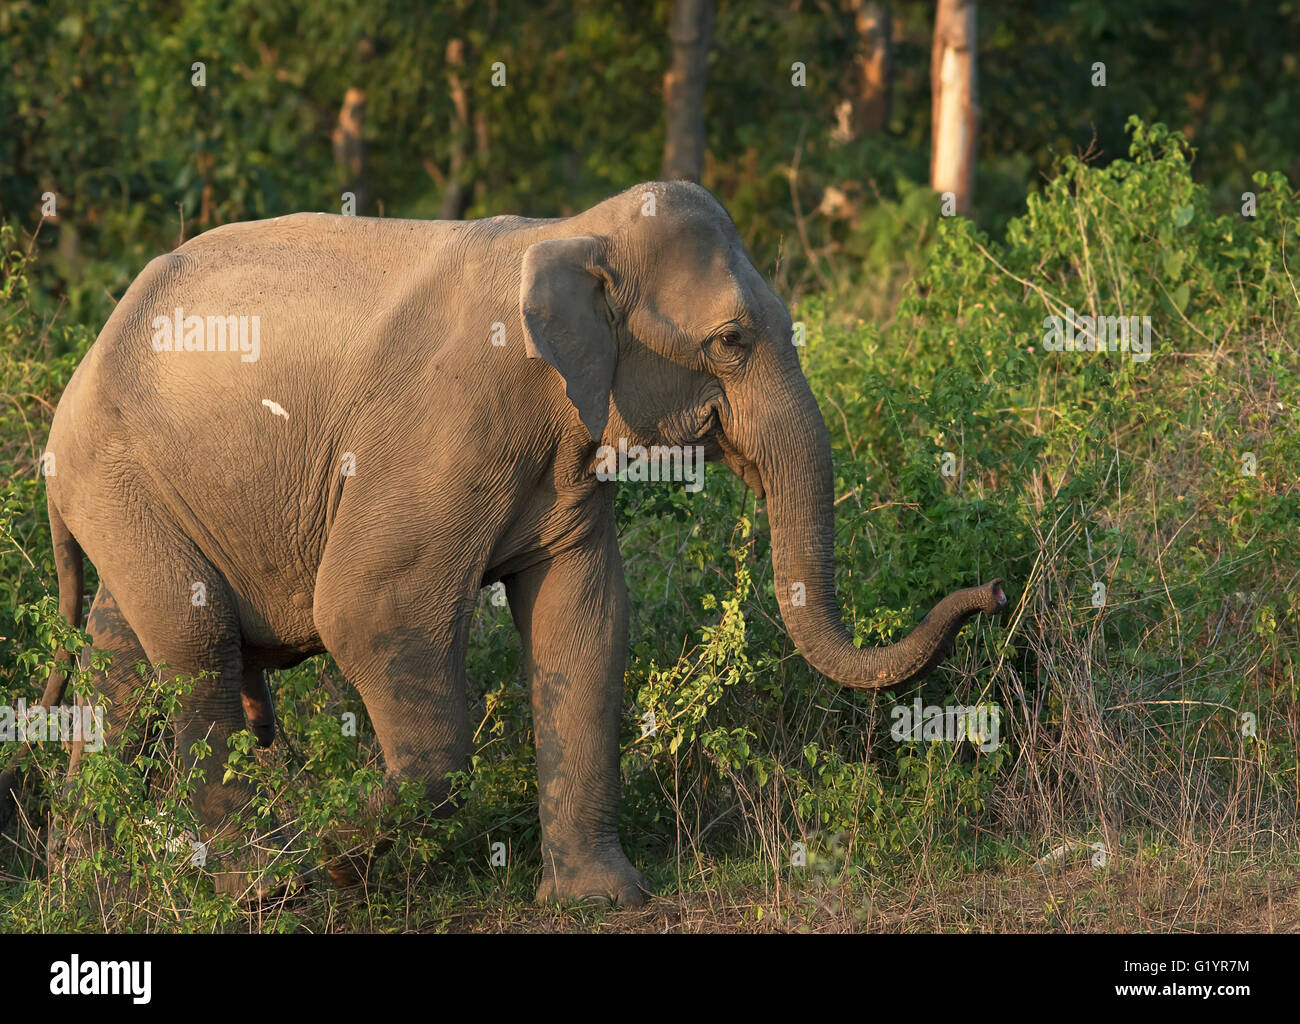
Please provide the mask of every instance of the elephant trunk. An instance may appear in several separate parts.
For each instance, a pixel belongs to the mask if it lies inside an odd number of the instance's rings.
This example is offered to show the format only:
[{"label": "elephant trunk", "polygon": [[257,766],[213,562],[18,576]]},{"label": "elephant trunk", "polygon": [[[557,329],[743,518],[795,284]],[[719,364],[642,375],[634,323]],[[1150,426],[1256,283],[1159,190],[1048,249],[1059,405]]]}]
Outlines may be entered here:
[{"label": "elephant trunk", "polygon": [[793,418],[766,436],[796,439],[795,446],[765,451],[756,459],[766,493],[771,530],[776,593],[786,629],[802,655],[817,670],[850,688],[871,690],[902,685],[923,678],[946,657],[961,626],[977,612],[994,613],[1006,603],[1000,580],[951,593],[936,605],[905,639],[883,648],[858,648],[841,620],[834,582],[834,499],[830,444],[824,421],[807,384],[800,378],[801,387],[778,416]]}]

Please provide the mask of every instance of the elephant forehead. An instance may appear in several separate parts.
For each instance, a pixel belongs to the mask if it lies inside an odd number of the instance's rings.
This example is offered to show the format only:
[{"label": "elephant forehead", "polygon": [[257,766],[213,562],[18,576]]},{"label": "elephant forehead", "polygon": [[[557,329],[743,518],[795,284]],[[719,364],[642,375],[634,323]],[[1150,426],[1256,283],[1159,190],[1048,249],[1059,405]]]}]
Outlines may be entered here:
[{"label": "elephant forehead", "polygon": [[643,296],[643,300],[627,312],[626,324],[633,337],[655,354],[686,368],[702,369],[699,359],[702,342],[721,325],[731,321],[748,322],[748,313],[737,291],[728,295],[705,291],[702,298],[692,298],[681,291],[670,290]]},{"label": "elephant forehead", "polygon": [[788,326],[789,315],[785,305],[754,266],[741,240],[719,234],[709,239],[696,240],[690,247],[672,249],[664,258],[662,284],[655,291],[664,308],[674,311],[674,320],[696,331],[712,331],[722,324],[733,320],[763,332],[781,332]]}]

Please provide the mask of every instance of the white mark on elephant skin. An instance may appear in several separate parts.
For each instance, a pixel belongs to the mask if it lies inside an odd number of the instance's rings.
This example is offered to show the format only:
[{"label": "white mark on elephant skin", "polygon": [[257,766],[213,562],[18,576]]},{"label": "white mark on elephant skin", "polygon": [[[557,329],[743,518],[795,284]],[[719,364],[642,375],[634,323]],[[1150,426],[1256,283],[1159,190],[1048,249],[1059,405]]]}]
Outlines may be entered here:
[{"label": "white mark on elephant skin", "polygon": [[261,404],[266,407],[275,415],[284,417],[287,421],[289,415],[285,409],[277,403],[269,399],[263,399]]}]

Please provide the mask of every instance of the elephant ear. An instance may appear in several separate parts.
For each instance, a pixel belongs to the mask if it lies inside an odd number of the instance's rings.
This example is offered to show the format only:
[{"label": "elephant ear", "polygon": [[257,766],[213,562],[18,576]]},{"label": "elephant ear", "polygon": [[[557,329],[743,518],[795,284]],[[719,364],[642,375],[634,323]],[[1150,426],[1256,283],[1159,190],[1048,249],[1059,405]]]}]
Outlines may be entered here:
[{"label": "elephant ear", "polygon": [[593,439],[600,440],[607,422],[616,361],[616,349],[604,290],[611,278],[604,264],[605,241],[590,235],[537,242],[529,247],[524,256],[520,290],[520,308],[528,357],[543,359],[558,371],[566,383],[566,393]]}]

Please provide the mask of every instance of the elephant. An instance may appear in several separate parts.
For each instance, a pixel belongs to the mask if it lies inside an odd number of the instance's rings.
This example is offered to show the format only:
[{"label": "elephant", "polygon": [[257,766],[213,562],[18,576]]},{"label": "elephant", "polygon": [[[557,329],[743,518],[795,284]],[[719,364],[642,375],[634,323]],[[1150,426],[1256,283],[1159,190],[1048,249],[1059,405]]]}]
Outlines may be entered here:
[{"label": "elephant", "polygon": [[[87,621],[93,644],[113,655],[96,687],[114,705],[140,684],[131,666],[145,660],[197,681],[171,722],[179,752],[206,736],[210,748],[194,798],[197,821],[214,833],[255,794],[239,777],[221,782],[230,736],[249,727],[262,745],[272,743],[276,720],[265,674],[327,651],[365,704],[385,761],[384,807],[407,779],[438,805],[472,753],[465,664],[471,620],[481,588],[502,582],[521,642],[535,729],[543,865],[538,900],[640,905],[651,891],[619,841],[619,743],[629,611],[614,514],[616,483],[592,471],[602,446],[695,446],[736,473],[767,504],[776,596],[788,636],[813,668],[846,686],[867,690],[909,684],[945,658],[962,623],[1006,603],[1000,580],[948,594],[905,639],[883,648],[858,648],[840,616],[835,588],[832,456],[828,433],[797,356],[789,310],[756,269],[728,213],[705,187],[678,181],[640,184],[569,218],[432,222],[302,213],[214,228],[149,262],[121,299],[61,397],[49,432],[47,493],[62,616],[80,627],[85,557],[101,580]],[[63,689],[56,664],[44,700],[57,700]]]}]

